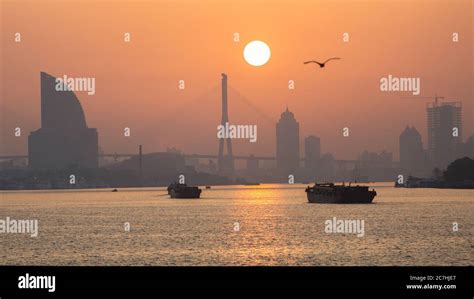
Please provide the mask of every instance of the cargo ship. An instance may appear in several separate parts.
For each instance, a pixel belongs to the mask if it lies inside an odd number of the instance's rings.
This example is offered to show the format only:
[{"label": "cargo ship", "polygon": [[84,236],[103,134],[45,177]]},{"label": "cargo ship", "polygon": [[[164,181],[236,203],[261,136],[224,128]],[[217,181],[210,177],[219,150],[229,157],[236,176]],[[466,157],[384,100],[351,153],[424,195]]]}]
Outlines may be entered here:
[{"label": "cargo ship", "polygon": [[377,194],[375,190],[369,190],[369,186],[360,186],[358,185],[354,186],[342,184],[343,185],[336,185],[333,183],[320,183],[322,184],[315,183],[314,187],[307,187],[305,191],[307,193],[308,203],[334,203],[338,204],[359,203],[371,203],[376,195]]},{"label": "cargo ship", "polygon": [[173,183],[168,186],[167,191],[171,198],[200,198],[200,195],[202,190],[197,187],[191,186],[187,186],[186,184],[174,183]]}]

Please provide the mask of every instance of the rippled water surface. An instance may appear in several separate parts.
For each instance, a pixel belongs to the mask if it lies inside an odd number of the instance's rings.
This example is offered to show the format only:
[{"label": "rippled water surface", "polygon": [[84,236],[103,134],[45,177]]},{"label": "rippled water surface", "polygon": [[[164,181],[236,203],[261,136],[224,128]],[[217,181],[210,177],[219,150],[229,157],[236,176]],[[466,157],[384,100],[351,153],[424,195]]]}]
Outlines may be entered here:
[{"label": "rippled water surface", "polygon": [[[386,184],[374,184],[378,195],[371,205],[336,205],[307,203],[303,185],[274,185],[214,187],[210,190],[203,190],[202,199],[168,199],[163,188],[121,189],[117,193],[106,190],[30,191],[0,193],[0,219],[39,219],[39,234],[36,238],[20,234],[0,234],[0,264],[5,265],[474,265],[474,190],[414,189],[394,188]],[[325,221],[334,217],[341,219],[365,220],[365,234],[362,238],[352,234],[329,234],[325,232]],[[459,231],[453,231],[453,222],[458,222]],[[130,233],[125,230],[125,222],[130,223]]]}]

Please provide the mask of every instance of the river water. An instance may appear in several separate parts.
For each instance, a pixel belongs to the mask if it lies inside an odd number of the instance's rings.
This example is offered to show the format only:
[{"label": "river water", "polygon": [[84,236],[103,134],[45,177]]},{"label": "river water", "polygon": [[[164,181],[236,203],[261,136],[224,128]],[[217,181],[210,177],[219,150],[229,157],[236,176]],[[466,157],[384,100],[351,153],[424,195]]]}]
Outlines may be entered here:
[{"label": "river water", "polygon": [[[106,190],[9,191],[0,193],[0,219],[37,219],[39,226],[38,237],[32,237],[28,234],[0,233],[0,265],[306,265],[474,265],[474,190],[420,189],[393,188],[391,183],[377,183],[372,185],[378,193],[373,204],[351,205],[308,204],[303,185],[219,186],[203,191],[201,199],[169,199],[164,188],[119,189],[119,193]],[[362,237],[349,233],[327,233],[326,220],[364,220],[364,233]]]}]

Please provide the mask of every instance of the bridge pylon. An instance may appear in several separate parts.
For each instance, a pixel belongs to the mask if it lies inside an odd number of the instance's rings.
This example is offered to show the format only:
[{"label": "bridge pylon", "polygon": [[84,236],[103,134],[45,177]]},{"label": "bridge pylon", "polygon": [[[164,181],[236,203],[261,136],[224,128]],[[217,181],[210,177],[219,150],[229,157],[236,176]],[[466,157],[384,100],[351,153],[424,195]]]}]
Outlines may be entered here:
[{"label": "bridge pylon", "polygon": [[[232,149],[232,144],[231,140],[228,135],[223,138],[219,140],[218,165],[218,172],[222,174],[231,175],[234,173],[234,159]],[[224,73],[222,73],[221,86],[222,84],[222,116],[221,125],[225,126],[229,122],[228,111],[228,106],[227,83],[227,75]],[[224,154],[225,146],[227,144],[227,154]]]}]

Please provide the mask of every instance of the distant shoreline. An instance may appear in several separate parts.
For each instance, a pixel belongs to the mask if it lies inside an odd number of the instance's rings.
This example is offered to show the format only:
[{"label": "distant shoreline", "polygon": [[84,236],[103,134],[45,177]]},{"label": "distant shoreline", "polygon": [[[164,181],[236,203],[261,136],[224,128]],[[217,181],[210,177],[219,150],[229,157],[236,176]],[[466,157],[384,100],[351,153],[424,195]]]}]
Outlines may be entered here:
[{"label": "distant shoreline", "polygon": [[[0,193],[5,192],[32,192],[36,191],[41,192],[74,192],[72,191],[81,192],[87,192],[91,191],[104,192],[112,192],[115,188],[119,191],[136,191],[136,192],[153,190],[162,191],[166,191],[167,185],[159,185],[155,186],[126,186],[120,187],[116,186],[112,187],[88,187],[66,188],[54,188],[32,189],[0,189]],[[284,183],[263,183],[258,185],[250,184],[249,185],[243,184],[232,184],[210,185],[196,185],[199,187],[206,191],[206,192],[227,187],[239,187],[243,189],[297,189],[312,185],[315,183],[304,183],[296,183],[292,184]],[[395,186],[392,181],[380,181],[382,182],[358,183],[351,182],[352,185],[362,185],[374,186],[378,188],[405,188],[428,189],[450,189],[454,190],[459,189],[468,190],[473,188],[460,188],[438,187],[417,187]],[[335,182],[335,184],[342,184],[342,182]],[[212,187],[209,189],[205,188],[208,186]],[[348,181],[344,183],[348,186]]]}]

